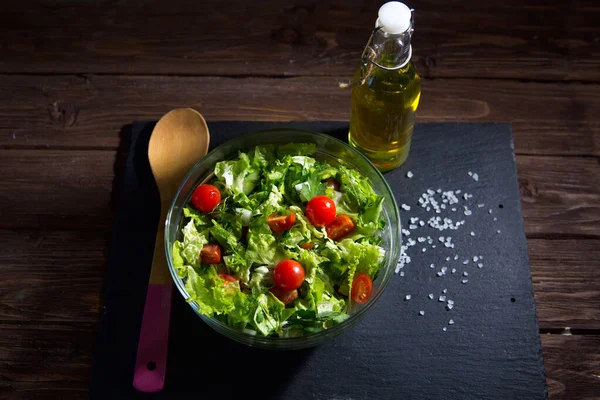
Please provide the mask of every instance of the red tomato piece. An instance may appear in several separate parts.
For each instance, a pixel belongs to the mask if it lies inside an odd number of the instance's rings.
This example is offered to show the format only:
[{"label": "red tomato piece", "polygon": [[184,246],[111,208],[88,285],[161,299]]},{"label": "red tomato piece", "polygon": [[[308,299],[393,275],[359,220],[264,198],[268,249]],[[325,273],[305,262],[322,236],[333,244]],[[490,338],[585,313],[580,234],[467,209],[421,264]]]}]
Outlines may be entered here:
[{"label": "red tomato piece", "polygon": [[315,247],[313,243],[309,242],[305,242],[298,245],[300,246],[298,247],[309,250],[314,248]]},{"label": "red tomato piece", "polygon": [[277,287],[272,287],[270,290],[271,293],[287,306],[293,303],[294,301],[298,296],[298,291],[294,289],[295,290],[284,290]]},{"label": "red tomato piece", "polygon": [[269,226],[273,232],[277,233],[281,233],[290,229],[294,225],[296,221],[296,217],[295,213],[291,210],[289,210],[289,215],[284,215],[280,213],[274,213],[269,216],[267,220]]},{"label": "red tomato piece", "polygon": [[217,264],[221,262],[221,252],[220,247],[216,244],[205,244],[201,250],[200,257],[202,263],[209,264]]},{"label": "red tomato piece", "polygon": [[304,269],[301,264],[293,260],[282,260],[276,267],[273,274],[275,284],[278,288],[286,290],[293,290],[299,288],[304,281],[305,273]]},{"label": "red tomato piece", "polygon": [[329,179],[325,179],[325,181],[328,185],[330,187],[337,191],[341,190],[340,189],[340,182],[333,178],[327,178]]},{"label": "red tomato piece", "polygon": [[351,300],[359,304],[363,304],[367,302],[371,296],[372,292],[372,281],[370,277],[365,273],[361,273],[354,277],[353,284],[352,282],[351,296]]},{"label": "red tomato piece", "polygon": [[354,229],[355,225],[352,219],[348,216],[344,214],[341,214],[336,216],[332,223],[326,226],[326,231],[329,238],[333,240],[339,240],[347,235]]},{"label": "red tomato piece", "polygon": [[230,283],[236,282],[237,280],[236,278],[228,274],[222,273],[217,275],[224,281],[226,285]]},{"label": "red tomato piece", "polygon": [[207,184],[202,184],[197,187],[194,191],[191,198],[192,205],[198,210],[205,213],[211,212],[221,201],[221,196],[219,190],[215,186]]},{"label": "red tomato piece", "polygon": [[307,218],[313,226],[320,227],[327,226],[335,219],[336,211],[335,203],[328,197],[323,195],[321,196],[317,196],[313,198],[307,203],[305,211]]}]

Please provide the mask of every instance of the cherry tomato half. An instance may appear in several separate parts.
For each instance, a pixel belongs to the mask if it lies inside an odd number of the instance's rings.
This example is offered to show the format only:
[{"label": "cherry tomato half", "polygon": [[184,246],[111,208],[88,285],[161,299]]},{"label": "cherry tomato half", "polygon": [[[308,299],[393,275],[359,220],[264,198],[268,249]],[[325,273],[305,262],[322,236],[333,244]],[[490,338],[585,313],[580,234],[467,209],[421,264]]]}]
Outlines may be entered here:
[{"label": "cherry tomato half", "polygon": [[298,296],[298,291],[294,289],[295,290],[284,290],[277,287],[272,287],[270,290],[271,293],[287,306],[293,303],[294,301]]},{"label": "cherry tomato half", "polygon": [[344,237],[348,235],[353,229],[355,225],[352,219],[348,216],[344,214],[341,214],[336,216],[332,223],[326,226],[326,231],[329,238],[333,240],[339,240]]},{"label": "cherry tomato half", "polygon": [[315,247],[313,243],[309,242],[304,242],[300,244],[299,243],[299,247],[303,249],[309,250],[314,248]]},{"label": "cherry tomato half", "polygon": [[221,196],[219,190],[215,186],[207,184],[202,184],[197,187],[194,191],[192,195],[191,201],[193,206],[198,210],[206,213],[210,212],[219,204],[221,200]]},{"label": "cherry tomato half", "polygon": [[330,224],[335,219],[336,211],[335,203],[328,197],[323,195],[321,196],[317,196],[313,198],[307,203],[305,211],[307,217],[313,226],[322,227]]},{"label": "cherry tomato half", "polygon": [[236,278],[228,274],[222,273],[217,275],[223,280],[226,285],[237,281]]},{"label": "cherry tomato half", "polygon": [[289,215],[284,215],[280,213],[274,213],[270,215],[267,220],[269,226],[273,232],[277,233],[281,233],[290,229],[294,225],[296,221],[296,217],[295,213],[291,210],[289,210]]},{"label": "cherry tomato half", "polygon": [[216,244],[205,244],[201,250],[200,254],[201,262],[207,264],[217,264],[221,262],[221,252],[220,247]]},{"label": "cherry tomato half", "polygon": [[351,296],[351,300],[359,304],[363,304],[367,302],[371,296],[372,290],[372,281],[370,277],[365,273],[361,273],[354,277],[353,284],[352,282]]},{"label": "cherry tomato half", "polygon": [[305,272],[301,264],[293,260],[282,260],[276,267],[273,274],[275,284],[278,288],[286,290],[293,290],[298,288],[302,285],[305,276]]},{"label": "cherry tomato half", "polygon": [[337,191],[341,190],[340,189],[340,182],[333,178],[327,178],[329,179],[325,179],[325,181],[328,185],[330,187]]}]

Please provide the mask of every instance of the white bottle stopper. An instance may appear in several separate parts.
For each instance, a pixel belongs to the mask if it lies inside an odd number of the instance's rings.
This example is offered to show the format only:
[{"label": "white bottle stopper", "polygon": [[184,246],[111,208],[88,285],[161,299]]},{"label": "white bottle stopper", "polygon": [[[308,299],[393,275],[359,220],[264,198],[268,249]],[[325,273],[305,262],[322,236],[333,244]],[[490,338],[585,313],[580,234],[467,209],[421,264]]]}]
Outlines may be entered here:
[{"label": "white bottle stopper", "polygon": [[410,9],[403,3],[395,1],[391,1],[381,6],[378,13],[378,18],[376,23],[376,27],[381,26],[384,31],[390,34],[399,34],[404,32],[410,28],[412,14]]}]

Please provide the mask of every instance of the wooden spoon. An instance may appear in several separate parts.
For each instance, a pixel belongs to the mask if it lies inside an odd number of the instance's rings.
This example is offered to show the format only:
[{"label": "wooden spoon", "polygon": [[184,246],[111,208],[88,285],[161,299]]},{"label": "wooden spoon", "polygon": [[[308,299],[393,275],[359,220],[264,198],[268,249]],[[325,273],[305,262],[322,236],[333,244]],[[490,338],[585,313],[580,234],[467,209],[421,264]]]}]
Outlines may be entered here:
[{"label": "wooden spoon", "polygon": [[148,151],[149,162],[160,194],[161,204],[161,211],[155,245],[154,254],[141,329],[133,382],[135,389],[141,392],[156,392],[162,390],[165,378],[167,357],[171,302],[173,282],[169,272],[165,252],[164,238],[165,220],[171,202],[179,185],[185,176],[198,161],[205,156],[208,150],[210,138],[207,125],[201,114],[194,110],[188,109],[175,109],[164,115],[156,125],[150,139]]}]

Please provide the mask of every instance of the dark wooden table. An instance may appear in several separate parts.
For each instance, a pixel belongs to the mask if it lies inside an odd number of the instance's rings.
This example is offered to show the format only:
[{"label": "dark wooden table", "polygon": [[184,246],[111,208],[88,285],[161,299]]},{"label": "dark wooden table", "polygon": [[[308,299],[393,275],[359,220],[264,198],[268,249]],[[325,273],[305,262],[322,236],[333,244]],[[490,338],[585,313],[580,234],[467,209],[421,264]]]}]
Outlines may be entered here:
[{"label": "dark wooden table", "polygon": [[[115,167],[127,152],[124,126],[136,119],[156,119],[174,107],[195,107],[211,120],[343,120],[349,117],[349,92],[338,89],[335,83],[352,75],[381,1],[109,1],[38,1],[9,3],[0,12],[0,169],[0,398],[86,398],[97,321],[101,309],[104,272],[113,212]],[[527,0],[457,1],[416,0],[409,4],[417,10],[413,57],[424,80],[418,121],[488,121],[512,123],[538,316],[551,399],[600,399],[600,7],[596,1]]]}]

